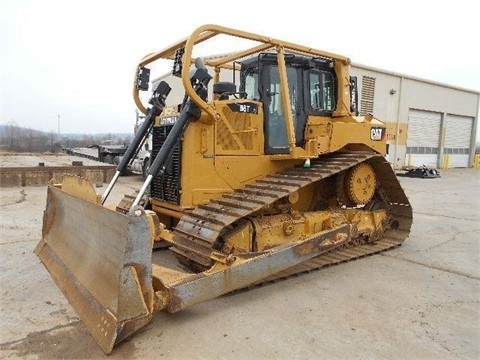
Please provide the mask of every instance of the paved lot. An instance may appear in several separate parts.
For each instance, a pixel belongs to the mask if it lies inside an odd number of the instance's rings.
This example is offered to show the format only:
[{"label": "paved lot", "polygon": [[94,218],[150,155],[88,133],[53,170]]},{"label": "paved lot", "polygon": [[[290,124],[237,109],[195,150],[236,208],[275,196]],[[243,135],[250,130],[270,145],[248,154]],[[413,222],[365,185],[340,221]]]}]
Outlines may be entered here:
[{"label": "paved lot", "polygon": [[[176,314],[159,313],[150,325],[116,348],[108,358],[113,359],[311,359],[323,358],[388,359],[478,359],[480,355],[480,171],[471,169],[443,171],[440,179],[399,178],[414,208],[414,222],[411,234],[403,246],[386,253],[365,258],[252,290],[225,296],[200,304]],[[107,358],[97,346],[32,251],[41,237],[42,211],[45,205],[46,187],[0,188],[1,242],[0,247],[0,358],[19,359],[98,359]],[[131,192],[141,184],[138,177],[122,177],[111,199],[119,199],[124,192]]]}]

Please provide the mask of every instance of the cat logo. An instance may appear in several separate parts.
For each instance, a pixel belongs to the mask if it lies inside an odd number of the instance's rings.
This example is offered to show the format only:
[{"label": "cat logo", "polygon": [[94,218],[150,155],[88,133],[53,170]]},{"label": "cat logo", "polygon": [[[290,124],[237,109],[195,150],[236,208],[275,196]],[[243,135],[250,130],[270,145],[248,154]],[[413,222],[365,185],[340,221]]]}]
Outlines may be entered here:
[{"label": "cat logo", "polygon": [[385,133],[385,128],[376,127],[372,127],[370,133],[370,139],[374,141],[382,141]]}]

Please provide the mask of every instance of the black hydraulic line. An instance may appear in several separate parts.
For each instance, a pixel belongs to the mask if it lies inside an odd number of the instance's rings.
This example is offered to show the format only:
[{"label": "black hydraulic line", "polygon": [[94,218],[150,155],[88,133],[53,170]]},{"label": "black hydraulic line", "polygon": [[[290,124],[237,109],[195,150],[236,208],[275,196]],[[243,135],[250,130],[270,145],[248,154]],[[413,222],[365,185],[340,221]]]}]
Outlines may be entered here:
[{"label": "black hydraulic line", "polygon": [[143,123],[134,137],[132,141],[117,167],[116,170],[122,173],[122,172],[126,170],[128,164],[137,152],[138,148],[148,131],[151,125],[154,121],[156,116],[160,114],[162,110],[156,107],[152,107],[150,110]]},{"label": "black hydraulic line", "polygon": [[134,154],[130,160],[128,164],[130,167],[137,156],[144,145],[150,134],[152,130],[154,122],[152,121],[151,120],[149,128],[147,130],[145,135],[143,136],[141,141]]},{"label": "black hydraulic line", "polygon": [[158,86],[150,102],[152,105],[142,124],[133,139],[117,167],[114,176],[102,197],[101,204],[103,205],[117,180],[121,173],[125,171],[129,162],[137,152],[138,147],[146,135],[157,116],[162,112],[165,105],[165,100],[171,89],[169,85],[163,81]]},{"label": "black hydraulic line", "polygon": [[[159,174],[165,172],[165,165],[168,160],[169,159],[177,141],[183,134],[188,125],[191,121],[196,119],[200,116],[201,112],[198,106],[189,98],[188,98],[183,107],[180,114],[162,146],[150,166],[147,177],[132,205],[131,209],[138,205],[141,199],[145,193],[153,178]],[[194,84],[194,90],[202,99],[206,99],[208,92],[207,87],[208,83],[212,77],[208,73],[205,69],[197,69],[191,80]]]},{"label": "black hydraulic line", "polygon": [[189,99],[168,135],[165,141],[159,151],[154,160],[151,164],[148,174],[153,176],[157,176],[160,172],[163,173],[165,169],[165,164],[168,159],[170,154],[175,146],[177,139],[181,137],[189,122],[199,116],[199,112],[198,107]]}]

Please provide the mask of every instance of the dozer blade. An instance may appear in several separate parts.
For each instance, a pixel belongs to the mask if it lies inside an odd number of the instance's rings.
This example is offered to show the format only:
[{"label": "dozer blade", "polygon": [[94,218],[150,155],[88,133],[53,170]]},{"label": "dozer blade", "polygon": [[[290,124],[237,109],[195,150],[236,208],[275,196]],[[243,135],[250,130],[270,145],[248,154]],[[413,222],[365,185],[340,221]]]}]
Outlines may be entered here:
[{"label": "dozer blade", "polygon": [[115,345],[149,322],[152,318],[153,294],[151,277],[152,267],[152,256],[148,221],[145,212],[140,208],[131,215],[125,215],[101,206],[92,185],[84,179],[69,178],[64,181],[62,189],[52,185],[48,186],[47,203],[44,213],[42,239],[34,250],[74,309],[105,353],[110,353]]}]

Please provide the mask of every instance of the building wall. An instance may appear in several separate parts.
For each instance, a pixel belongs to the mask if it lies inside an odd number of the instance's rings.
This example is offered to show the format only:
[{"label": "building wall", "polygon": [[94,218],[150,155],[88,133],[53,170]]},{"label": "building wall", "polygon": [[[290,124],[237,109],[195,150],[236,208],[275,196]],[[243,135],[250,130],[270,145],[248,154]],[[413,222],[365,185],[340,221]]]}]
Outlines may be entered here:
[{"label": "building wall", "polygon": [[[438,136],[439,141],[436,159],[432,165],[438,167],[458,166],[462,164],[448,161],[449,155],[444,150],[445,140],[448,136],[446,122],[450,116],[470,118],[472,123],[471,131],[468,135],[470,144],[470,151],[468,155],[468,166],[472,166],[475,148],[475,137],[478,120],[480,93],[447,85],[381,70],[362,65],[354,64],[351,70],[351,75],[358,77],[360,104],[364,77],[375,78],[375,90],[373,112],[374,116],[387,123],[387,139],[390,144],[388,159],[396,168],[410,166],[411,155],[407,154],[407,144],[409,137],[416,135],[409,132],[409,114],[416,110],[440,114],[440,130]],[[418,159],[422,157],[415,155]]]},{"label": "building wall", "polygon": [[[388,161],[396,168],[408,167],[419,164],[428,158],[428,166],[440,167],[463,166],[461,162],[450,159],[450,154],[444,150],[445,140],[448,136],[446,123],[448,118],[461,116],[471,118],[472,123],[471,132],[468,136],[470,143],[467,166],[472,166],[475,152],[475,137],[478,119],[480,93],[405,75],[395,73],[358,64],[352,64],[351,75],[358,77],[359,104],[362,104],[362,89],[364,77],[369,77],[370,84],[374,78],[373,116],[387,123],[387,141],[389,145]],[[424,156],[420,154],[408,154],[407,144],[414,134],[409,133],[409,118],[413,121],[412,113],[419,110],[429,113],[440,113],[440,128],[438,136],[438,149],[435,154]],[[176,105],[182,101],[184,92],[180,79],[168,74],[156,80],[166,80],[173,89],[167,99],[167,106]],[[230,71],[222,71],[219,81],[232,81],[232,75]],[[211,99],[211,85],[209,97]],[[415,128],[411,123],[410,128]],[[235,76],[238,82],[239,76]]]}]

